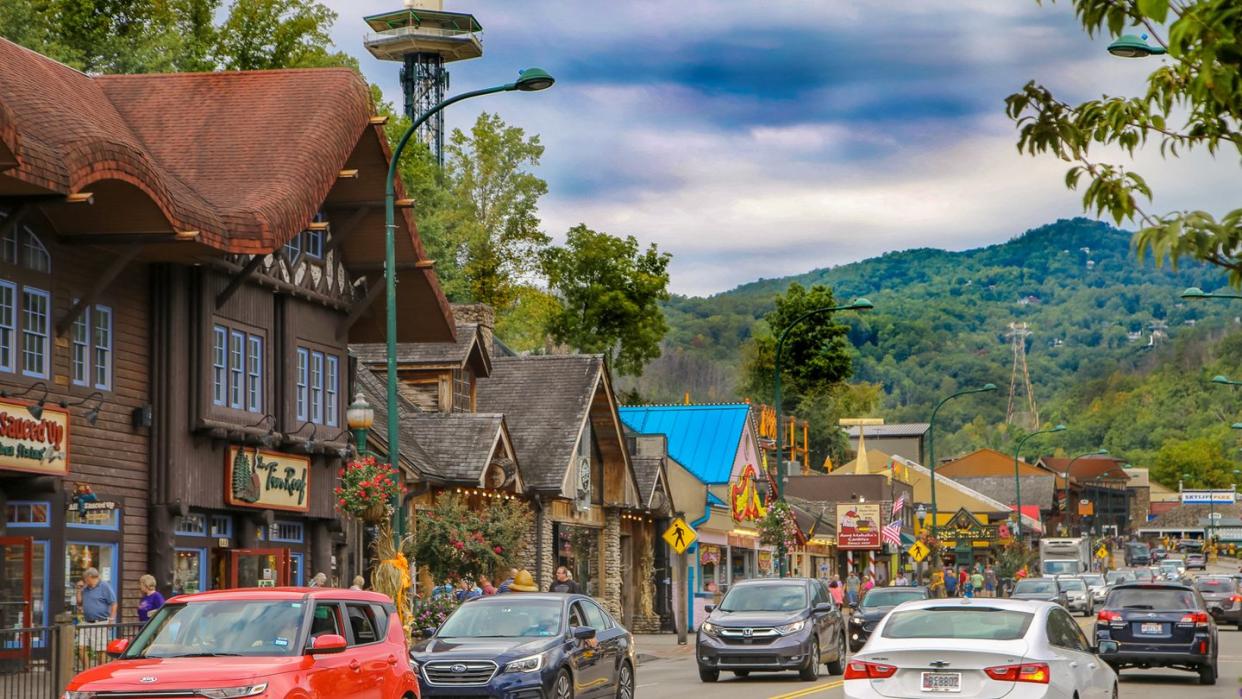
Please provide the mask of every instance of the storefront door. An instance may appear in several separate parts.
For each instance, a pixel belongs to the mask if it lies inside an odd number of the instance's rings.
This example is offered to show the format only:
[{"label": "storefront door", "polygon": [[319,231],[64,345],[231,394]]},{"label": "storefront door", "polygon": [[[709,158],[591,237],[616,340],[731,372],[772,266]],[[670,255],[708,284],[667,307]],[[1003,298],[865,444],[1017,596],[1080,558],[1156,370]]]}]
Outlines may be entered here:
[{"label": "storefront door", "polygon": [[[32,605],[33,539],[28,537],[0,537],[0,629],[29,628],[32,624]],[[28,658],[31,649],[30,636],[24,633],[20,636],[4,636],[0,641],[0,665]]]},{"label": "storefront door", "polygon": [[230,587],[269,587],[288,586],[290,577],[290,555],[288,549],[238,549],[230,551]]}]

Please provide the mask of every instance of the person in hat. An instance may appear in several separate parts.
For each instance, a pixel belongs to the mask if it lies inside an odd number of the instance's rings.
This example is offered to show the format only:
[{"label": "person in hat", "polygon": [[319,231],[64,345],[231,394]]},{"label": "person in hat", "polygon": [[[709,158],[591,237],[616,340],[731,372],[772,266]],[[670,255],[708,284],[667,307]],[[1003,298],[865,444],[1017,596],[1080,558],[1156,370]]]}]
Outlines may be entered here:
[{"label": "person in hat", "polygon": [[518,571],[509,587],[510,592],[538,592],[539,589],[529,571],[523,569]]}]

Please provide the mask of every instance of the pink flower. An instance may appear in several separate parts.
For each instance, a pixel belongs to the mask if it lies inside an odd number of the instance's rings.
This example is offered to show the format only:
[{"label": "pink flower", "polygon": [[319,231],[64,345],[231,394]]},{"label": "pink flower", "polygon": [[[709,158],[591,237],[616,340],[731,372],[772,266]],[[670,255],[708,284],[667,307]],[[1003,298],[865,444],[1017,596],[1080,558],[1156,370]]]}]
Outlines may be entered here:
[{"label": "pink flower", "polygon": [[503,552],[503,548],[500,546],[494,546],[493,550],[495,554],[500,554]]}]

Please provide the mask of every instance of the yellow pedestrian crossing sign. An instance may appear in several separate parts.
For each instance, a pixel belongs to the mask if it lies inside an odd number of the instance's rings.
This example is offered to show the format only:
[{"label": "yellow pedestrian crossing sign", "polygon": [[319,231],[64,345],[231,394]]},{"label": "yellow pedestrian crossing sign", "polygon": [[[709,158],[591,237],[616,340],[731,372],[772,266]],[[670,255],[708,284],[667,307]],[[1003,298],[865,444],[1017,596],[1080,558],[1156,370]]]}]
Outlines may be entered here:
[{"label": "yellow pedestrian crossing sign", "polygon": [[1101,545],[1095,553],[1096,557],[1102,559],[1108,558],[1109,554],[1108,550],[1105,546]]},{"label": "yellow pedestrian crossing sign", "polygon": [[675,518],[672,523],[663,535],[663,539],[679,554],[684,553],[687,548],[697,540],[697,533],[682,518]]},{"label": "yellow pedestrian crossing sign", "polygon": [[922,562],[930,552],[929,548],[921,541],[917,541],[908,549],[908,553],[915,562]]}]

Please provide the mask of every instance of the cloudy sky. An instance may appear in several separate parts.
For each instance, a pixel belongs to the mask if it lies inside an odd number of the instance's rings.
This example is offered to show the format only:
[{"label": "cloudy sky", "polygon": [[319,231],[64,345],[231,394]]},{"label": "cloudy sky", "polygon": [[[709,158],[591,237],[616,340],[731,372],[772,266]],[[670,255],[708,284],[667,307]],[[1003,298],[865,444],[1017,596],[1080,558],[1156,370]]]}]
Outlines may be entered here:
[{"label": "cloudy sky", "polygon": [[[554,90],[534,94],[513,93],[461,103],[448,111],[449,127],[467,127],[482,110],[499,112],[508,122],[540,134],[547,151],[538,172],[550,185],[540,211],[547,231],[557,238],[579,221],[614,234],[629,234],[673,253],[672,289],[680,294],[711,294],[760,277],[783,276],[917,246],[963,249],[1005,240],[1028,228],[1081,212],[1080,196],[1063,188],[1064,164],[1050,158],[1034,159],[1016,154],[1014,127],[1003,114],[1003,98],[1035,77],[1071,101],[1107,94],[1138,94],[1154,61],[1113,59],[1104,49],[1108,39],[1089,40],[1076,25],[1068,1],[1038,8],[1033,0],[956,0],[952,2],[784,0],[628,0],[446,0],[445,9],[474,13],[484,28],[484,58],[451,65],[452,93],[511,80],[519,68],[541,66],[559,78]],[[1201,208],[1220,213],[1238,198],[1237,162],[1226,155],[1219,164],[1205,157],[1165,163],[1154,154],[1140,157],[1137,166],[1157,190],[1156,208]],[[338,47],[359,57],[366,75],[399,104],[398,64],[376,61],[363,49],[364,15],[399,8],[402,0],[321,0],[341,14],[333,32]]]}]

